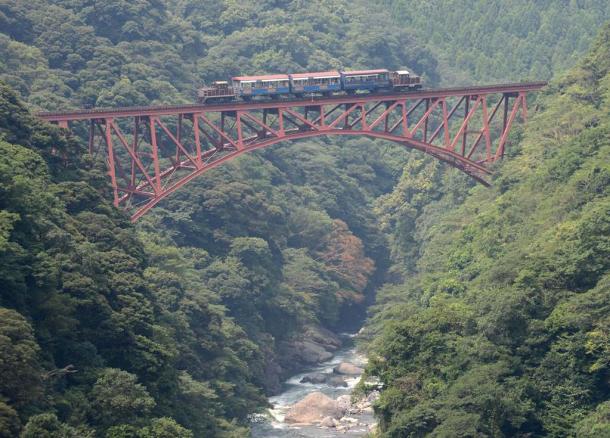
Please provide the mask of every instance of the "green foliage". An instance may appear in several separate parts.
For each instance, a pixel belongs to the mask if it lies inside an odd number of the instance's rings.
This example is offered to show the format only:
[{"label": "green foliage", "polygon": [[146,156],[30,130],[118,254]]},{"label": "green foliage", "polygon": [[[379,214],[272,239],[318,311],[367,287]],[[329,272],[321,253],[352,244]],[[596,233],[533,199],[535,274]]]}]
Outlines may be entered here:
[{"label": "green foliage", "polygon": [[21,423],[16,410],[9,405],[4,401],[0,399],[0,437],[5,438],[10,438],[18,434],[21,427]]},{"label": "green foliage", "polygon": [[398,67],[406,65],[437,81],[436,60],[416,40],[413,32],[395,25],[386,11],[370,14],[365,4],[354,4],[345,0],[317,1],[304,7],[301,2],[236,2],[232,0],[205,2],[157,0],[112,0],[99,4],[84,0],[32,1],[26,6],[19,0],[5,0],[0,6],[0,79],[8,83],[37,107],[49,109],[83,105],[122,106],[150,103],[175,103],[192,101],[196,87],[203,81],[223,79],[230,75],[309,70],[314,71],[340,67]]},{"label": "green foliage", "polygon": [[390,9],[397,22],[416,30],[419,37],[426,42],[425,47],[434,53],[438,59],[444,82],[448,84],[464,83],[469,84],[479,81],[490,82],[511,82],[527,79],[539,80],[550,79],[555,73],[572,67],[591,44],[599,27],[610,18],[610,10],[605,0],[560,1],[544,0],[533,2],[525,0],[496,0],[483,2],[474,0],[434,0],[425,2],[410,0],[383,0],[383,4]]},{"label": "green foliage", "polygon": [[[0,361],[0,374],[3,378],[0,382],[0,400],[8,400],[15,408],[21,408],[41,396],[41,372],[39,360],[40,348],[35,340],[32,328],[22,315],[10,309],[0,308],[0,351],[2,359]],[[9,409],[5,407],[5,413]]]},{"label": "green foliage", "polygon": [[[606,127],[601,121],[607,100],[606,53],[599,50],[554,89],[538,119],[545,133],[524,143],[523,158],[498,178],[499,192],[475,191],[466,208],[447,220],[444,212],[462,203],[471,184],[465,177],[443,171],[434,160],[408,158],[401,147],[365,139],[306,141],[279,146],[225,164],[171,197],[135,226],[111,206],[103,160],[86,155],[79,140],[35,119],[11,88],[0,83],[0,372],[0,436],[206,437],[243,437],[247,415],[266,407],[265,393],[276,391],[288,369],[277,347],[298,337],[306,326],[319,324],[332,329],[356,328],[357,317],[388,269],[392,280],[409,279],[407,285],[387,286],[380,294],[373,321],[389,320],[378,348],[387,340],[388,355],[378,353],[370,365],[387,379],[379,410],[384,431],[395,436],[454,433],[495,435],[545,430],[559,435],[573,425],[588,434],[603,428],[604,409],[594,414],[591,406],[603,396],[590,389],[608,369],[608,322],[592,309],[606,310],[604,278],[608,248],[607,191],[610,172],[604,162]],[[570,62],[585,46],[605,10],[594,16],[578,5],[562,10],[544,3],[545,26],[537,34],[541,67],[506,66],[535,45],[529,37],[504,61],[490,55],[512,38],[480,40],[486,45],[478,51],[457,51],[453,43],[467,46],[461,6],[430,20],[430,3],[409,4],[408,21],[400,4],[391,10],[362,1],[262,2],[167,0],[53,0],[0,0],[0,77],[35,109],[192,102],[197,85],[236,74],[370,67],[407,67],[424,76],[430,85],[439,82],[437,59],[458,66],[444,79],[505,78],[528,71],[537,75]],[[537,17],[530,6],[526,21],[504,14],[523,35],[536,31]],[[531,222],[546,224],[539,238],[517,218],[532,215]],[[574,47],[556,35],[568,18]],[[549,200],[530,193],[541,181],[548,186]],[[539,153],[551,159],[540,170],[530,167]],[[489,29],[488,15],[476,9],[482,28]],[[452,29],[452,38],[437,39],[438,29]],[[545,358],[535,363],[525,362],[532,350]],[[545,56],[558,39],[557,57]],[[485,205],[472,224],[470,213]],[[460,26],[440,26],[441,18]]]},{"label": "green foliage", "polygon": [[[385,388],[375,410],[380,415],[381,436],[607,436],[609,324],[610,298],[610,193],[609,189],[610,137],[610,26],[605,26],[590,52],[573,71],[553,83],[539,103],[539,110],[524,133],[520,154],[500,166],[493,189],[473,189],[460,204],[445,193],[426,192],[425,177],[441,179],[432,169],[423,172],[425,176],[404,174],[393,195],[380,199],[380,210],[387,216],[388,229],[401,252],[416,243],[418,250],[405,283],[382,288],[369,329],[380,336],[369,345],[372,358],[367,372],[379,376]],[[399,224],[406,216],[411,223],[406,231]],[[424,207],[413,193],[423,198]]]},{"label": "green foliage", "polygon": [[193,434],[189,431],[175,422],[172,418],[159,418],[152,421],[151,425],[144,428],[138,435],[138,437],[145,438],[192,438]]},{"label": "green foliage", "polygon": [[52,413],[45,413],[31,416],[20,435],[21,438],[94,438],[95,435],[93,431],[82,426],[77,428],[68,425],[59,421],[56,415]]},{"label": "green foliage", "polygon": [[[3,411],[3,428],[17,431],[20,423],[17,412],[27,421],[29,409],[57,410],[57,421],[116,436],[143,433],[155,417],[170,417],[197,436],[244,435],[239,422],[266,404],[262,389],[277,390],[283,370],[294,366],[276,355],[276,345],[299,335],[302,326],[314,323],[338,328],[342,313],[362,306],[374,265],[367,253],[384,257],[383,239],[375,229],[373,217],[356,207],[370,202],[376,194],[388,189],[401,159],[386,162],[382,149],[368,154],[366,166],[335,144],[302,143],[300,156],[251,157],[232,164],[195,183],[198,203],[179,195],[144,220],[137,234],[123,215],[113,210],[103,199],[109,194],[98,164],[84,159],[77,143],[57,129],[38,124],[5,86],[0,103],[9,115],[0,126],[12,143],[2,142],[0,207],[1,305],[14,308],[30,318],[41,351],[24,381],[48,376],[49,405],[36,403],[32,388],[23,407],[10,399],[19,391],[10,389]],[[373,143],[360,140],[350,144],[355,150],[370,151]],[[59,160],[56,151],[64,151],[75,160]],[[330,194],[318,188],[322,183],[332,190]],[[306,162],[300,171],[292,162]],[[355,233],[368,237],[364,243]]]},{"label": "green foliage", "polygon": [[[149,436],[178,433],[188,437],[189,431],[168,420],[152,422],[154,417],[174,415],[201,436],[240,429],[222,421],[222,416],[242,418],[263,403],[259,390],[249,381],[242,343],[239,333],[223,335],[227,322],[221,309],[209,310],[210,298],[197,282],[203,277],[175,281],[155,274],[162,270],[145,262],[144,248],[127,219],[104,201],[107,189],[97,170],[77,161],[58,160],[56,151],[76,149],[73,157],[83,156],[76,142],[54,128],[42,125],[33,118],[6,86],[0,88],[0,126],[5,138],[21,145],[0,141],[0,306],[0,348],[2,352],[0,388],[0,435],[15,436],[23,423],[25,436],[93,436],[92,429],[101,432],[118,424],[132,423]],[[186,257],[199,262],[202,251],[185,250]],[[31,417],[31,413],[50,410],[58,412]],[[218,388],[225,388],[223,403],[219,403]],[[177,369],[191,369],[192,376]],[[159,264],[169,259],[157,256]]]},{"label": "green foliage", "polygon": [[137,382],[137,376],[121,370],[108,368],[104,370],[93,386],[90,394],[92,414],[95,418],[96,423],[103,425],[109,425],[117,423],[137,423],[139,419],[146,417],[155,405],[154,401],[143,386]]},{"label": "green foliage", "polygon": [[609,409],[609,403],[606,401],[598,405],[594,412],[590,413],[587,417],[583,418],[577,425],[575,429],[576,435],[583,438],[589,438],[606,436],[610,436]]}]

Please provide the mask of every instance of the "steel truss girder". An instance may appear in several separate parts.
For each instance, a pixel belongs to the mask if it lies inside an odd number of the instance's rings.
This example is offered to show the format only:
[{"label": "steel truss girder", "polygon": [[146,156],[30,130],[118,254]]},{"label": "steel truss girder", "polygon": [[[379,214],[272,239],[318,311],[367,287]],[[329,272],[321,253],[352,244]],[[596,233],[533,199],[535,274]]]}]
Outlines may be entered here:
[{"label": "steel truss girder", "polygon": [[[68,122],[87,121],[89,152],[94,153],[98,144],[104,145],[103,150],[113,191],[114,205],[130,211],[132,221],[136,221],[163,199],[205,172],[245,153],[286,141],[323,136],[365,136],[389,141],[424,152],[464,172],[482,184],[488,185],[489,165],[504,157],[510,130],[519,114],[524,122],[527,117],[526,93],[542,87],[540,82],[537,87],[526,84],[520,89],[513,84],[506,87],[465,89],[459,93],[408,93],[397,95],[355,95],[342,98],[266,102],[260,106],[235,103],[231,106],[223,105],[176,107],[176,111],[151,112],[150,108],[127,112],[119,110],[77,114],[65,119],[41,116],[68,128]],[[503,118],[495,117],[503,111]]]}]

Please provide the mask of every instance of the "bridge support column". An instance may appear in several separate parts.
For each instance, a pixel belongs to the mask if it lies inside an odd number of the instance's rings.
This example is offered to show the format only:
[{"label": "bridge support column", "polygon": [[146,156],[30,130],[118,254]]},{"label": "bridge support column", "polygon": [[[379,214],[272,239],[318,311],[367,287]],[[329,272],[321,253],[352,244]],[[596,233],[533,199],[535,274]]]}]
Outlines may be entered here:
[{"label": "bridge support column", "polygon": [[112,119],[105,119],[105,139],[108,151],[107,164],[108,162],[109,173],[111,180],[111,184],[113,188],[113,203],[115,207],[119,206],[118,188],[116,174],[116,169],[115,156],[112,139],[112,134],[111,129]]},{"label": "bridge support column", "polygon": [[278,132],[280,136],[284,136],[285,135],[284,120],[283,114],[283,110],[284,109],[280,108],[278,110],[278,122],[279,128]]},{"label": "bridge support column", "polygon": [[[468,124],[466,122],[462,141],[462,147],[461,151],[463,157],[464,156],[467,143]],[[466,121],[467,117],[468,117],[469,111],[470,97],[466,97],[465,101],[464,112],[464,120]]]},{"label": "bridge support column", "polygon": [[236,125],[238,138],[237,139],[237,144],[239,149],[243,149],[243,135],[242,128],[241,111],[236,111]]},{"label": "bridge support column", "polygon": [[409,125],[408,121],[409,116],[408,107],[408,102],[406,99],[402,104],[402,121],[401,119],[402,125],[402,131],[403,129],[402,135],[406,137],[411,137],[411,132],[409,132],[408,125]]},{"label": "bridge support column", "polygon": [[427,142],[428,134],[428,118],[430,106],[430,99],[426,97],[425,102],[425,118],[423,132],[423,142],[425,143]]},{"label": "bridge support column", "polygon": [[151,139],[152,157],[155,176],[155,192],[161,192],[161,176],[159,159],[157,138],[156,129],[156,121],[155,117],[151,116],[149,118],[150,137]]},{"label": "bridge support column", "polygon": [[94,151],[95,143],[95,123],[96,123],[94,119],[89,120],[88,135],[88,151],[90,155],[93,155]]},{"label": "bridge support column", "polygon": [[197,166],[200,168],[202,165],[202,152],[200,136],[199,119],[199,115],[196,113],[192,114],[193,127],[194,139],[196,151],[196,156]]},{"label": "bridge support column", "polygon": [[[139,141],[139,128],[140,118],[135,116],[134,120],[134,124],[132,136],[133,137],[132,144],[132,149],[135,156],[137,157],[138,153]],[[131,162],[131,180],[130,178],[131,187],[136,187],[136,171],[137,167],[135,159],[132,159]]]}]

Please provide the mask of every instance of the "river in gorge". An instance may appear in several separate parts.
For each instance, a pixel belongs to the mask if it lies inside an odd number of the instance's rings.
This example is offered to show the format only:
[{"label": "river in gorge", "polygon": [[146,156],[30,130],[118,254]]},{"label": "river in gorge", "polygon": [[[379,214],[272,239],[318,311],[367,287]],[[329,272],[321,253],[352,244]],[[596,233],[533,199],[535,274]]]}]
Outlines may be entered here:
[{"label": "river in gorge", "polygon": [[298,402],[311,393],[318,391],[334,399],[342,395],[351,394],[360,377],[346,378],[348,387],[334,387],[324,383],[317,384],[309,383],[299,383],[304,376],[316,373],[332,373],[335,366],[342,362],[347,362],[359,366],[363,366],[365,362],[365,357],[358,353],[352,341],[353,335],[344,335],[344,347],[338,350],[330,360],[291,377],[283,385],[283,391],[279,394],[268,399],[273,407],[269,410],[269,414],[265,416],[256,416],[257,420],[251,424],[252,437],[257,438],[315,438],[348,437],[365,437],[376,422],[372,413],[363,413],[349,415],[353,425],[347,430],[342,430],[335,428],[328,428],[314,425],[310,426],[291,426],[283,421],[285,414],[292,405]]}]

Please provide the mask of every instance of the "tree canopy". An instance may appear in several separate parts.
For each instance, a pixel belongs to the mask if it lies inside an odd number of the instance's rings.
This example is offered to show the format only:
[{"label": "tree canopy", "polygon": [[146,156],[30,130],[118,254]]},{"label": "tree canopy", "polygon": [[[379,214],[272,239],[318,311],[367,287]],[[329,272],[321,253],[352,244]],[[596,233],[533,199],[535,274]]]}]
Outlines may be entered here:
[{"label": "tree canopy", "polygon": [[[381,289],[368,329],[378,336],[369,344],[371,361],[367,371],[380,377],[385,386],[377,408],[383,437],[439,436],[604,436],[609,427],[606,412],[610,391],[607,378],[607,334],[610,299],[610,87],[610,26],[605,26],[588,55],[572,70],[554,82],[536,103],[540,109],[520,136],[520,152],[499,166],[492,189],[475,188],[460,203],[446,194],[437,195],[419,182],[425,177],[405,173],[391,196],[380,199],[380,209],[393,218],[397,198],[403,201],[402,212],[387,226],[400,253],[415,261],[405,267],[400,256],[396,258],[405,281]],[[444,177],[433,168],[424,170],[429,179],[437,182]],[[406,186],[417,187],[416,193],[403,191]],[[429,198],[422,209],[420,198]],[[409,217],[406,229],[400,222]]]},{"label": "tree canopy", "polygon": [[374,335],[369,372],[379,375],[386,386],[377,410],[385,436],[515,435],[598,436],[607,430],[608,280],[607,29],[580,66],[551,86],[531,127],[510,137],[515,156],[500,168],[492,190],[477,188],[462,175],[396,145],[360,138],[295,142],[250,154],[215,169],[163,202],[136,225],[112,206],[103,154],[89,155],[80,127],[71,134],[35,119],[32,110],[193,102],[195,89],[203,82],[244,74],[348,68],[408,68],[423,76],[427,84],[546,78],[570,64],[585,50],[608,11],[600,1],[544,2],[447,2],[359,1],[109,0],[0,0],[0,437],[246,437],[248,415],[267,408],[267,395],[279,390],[281,380],[299,368],[281,353],[314,325],[337,331],[356,328],[382,282],[368,326]]}]

